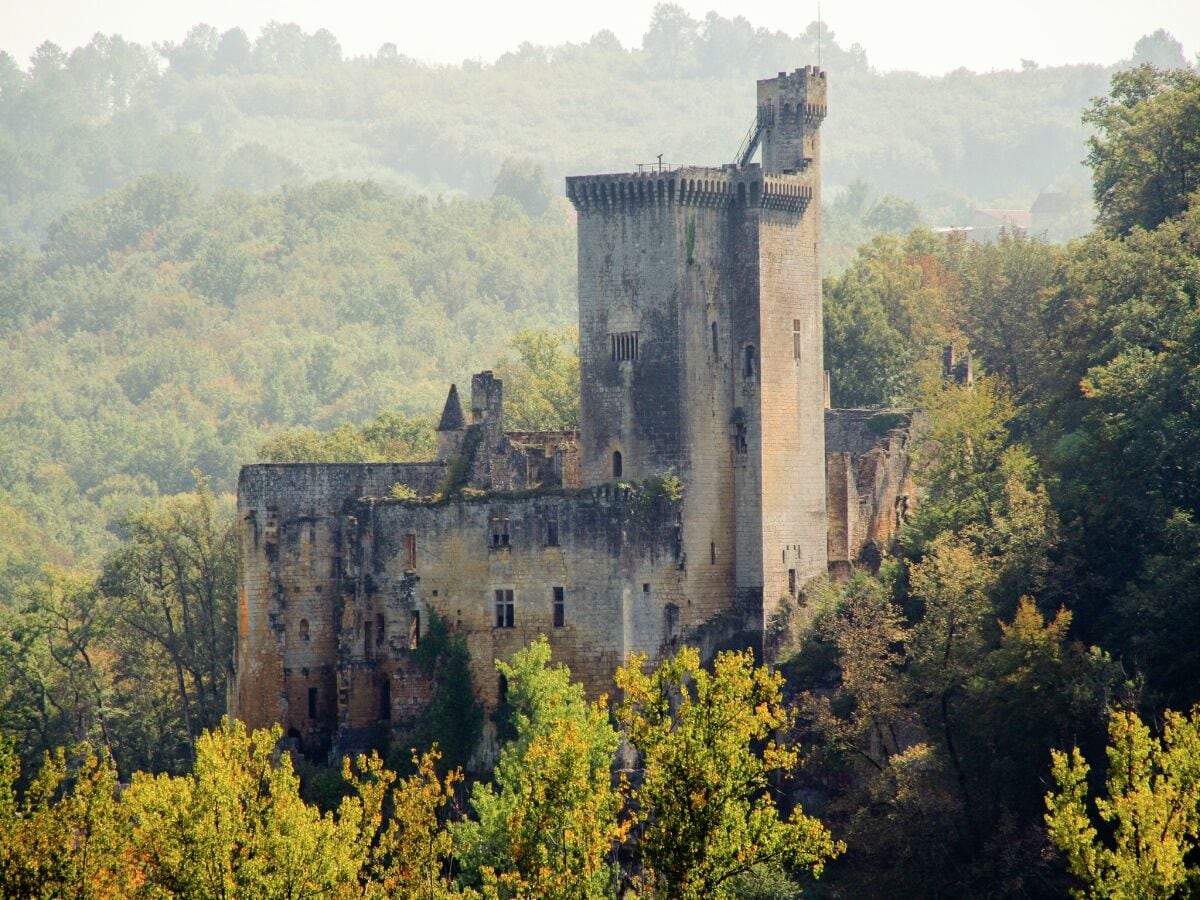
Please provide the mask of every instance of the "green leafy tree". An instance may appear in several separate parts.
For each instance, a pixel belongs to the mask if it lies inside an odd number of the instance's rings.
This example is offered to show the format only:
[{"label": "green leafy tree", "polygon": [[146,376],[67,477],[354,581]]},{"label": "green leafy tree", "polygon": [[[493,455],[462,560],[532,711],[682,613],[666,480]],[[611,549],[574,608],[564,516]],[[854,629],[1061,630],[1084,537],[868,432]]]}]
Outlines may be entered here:
[{"label": "green leafy tree", "polygon": [[1190,69],[1159,70],[1148,64],[1119,72],[1113,76],[1111,95],[1095,100],[1083,119],[1099,131],[1089,142],[1088,164],[1093,168],[1094,196],[1099,213],[1098,220],[1110,234],[1127,234],[1136,226],[1150,231],[1166,220],[1184,211],[1200,182],[1200,75]]},{"label": "green leafy tree", "polygon": [[472,791],[471,804],[479,820],[464,822],[454,830],[463,852],[464,875],[503,896],[576,897],[606,897],[614,894],[616,872],[609,859],[626,831],[617,818],[623,804],[622,792],[612,784],[611,770],[619,740],[609,721],[606,703],[585,701],[581,684],[570,682],[570,671],[563,665],[552,666],[549,642],[543,637],[515,654],[511,663],[497,662],[497,669],[507,681],[507,700],[516,736],[502,750],[494,774],[494,785],[478,784]]},{"label": "green leafy tree", "polygon": [[0,672],[3,676],[0,697],[4,733],[18,737],[22,757],[30,761],[57,748],[89,739],[111,753],[119,741],[119,712],[112,687],[110,642],[115,619],[89,577],[48,568],[40,578],[27,584],[14,608],[0,608],[3,633],[0,642]]},{"label": "green leafy tree", "polygon": [[510,427],[522,430],[578,429],[580,395],[579,378],[578,337],[575,330],[524,329],[510,340],[509,352],[498,365],[497,372],[505,382],[505,422]]},{"label": "green leafy tree", "polygon": [[443,617],[431,610],[427,629],[415,653],[417,663],[423,673],[434,682],[434,691],[428,708],[423,715],[419,736],[423,745],[440,747],[439,759],[444,757],[446,766],[453,768],[465,767],[477,747],[483,731],[483,710],[475,696],[470,670],[470,660],[464,636],[453,632]]},{"label": "green leafy tree", "polygon": [[[1059,790],[1046,794],[1046,822],[1051,840],[1065,856],[1071,873],[1084,883],[1085,889],[1072,891],[1077,897],[1136,898],[1164,898],[1178,896],[1197,872],[1187,857],[1195,852],[1200,831],[1200,712],[1195,710],[1187,717],[1169,710],[1164,715],[1162,737],[1156,737],[1134,712],[1114,712],[1109,723],[1108,765],[1105,796],[1089,798],[1089,766],[1077,747],[1069,753],[1052,751],[1052,773]],[[1105,827],[1104,837],[1093,823],[1098,819]]]},{"label": "green leafy tree", "polygon": [[824,279],[825,362],[831,373],[832,402],[838,407],[874,407],[913,403],[919,382],[918,363],[939,358],[943,345],[955,335],[950,306],[950,284],[953,278],[937,258],[931,234],[916,233],[903,240],[893,236],[881,236],[860,248],[852,265],[840,275]]},{"label": "green leafy tree", "polygon": [[186,749],[202,730],[217,725],[225,709],[225,687],[233,652],[237,552],[230,499],[218,497],[203,479],[199,479],[195,493],[173,497],[127,520],[128,541],[107,560],[99,584],[126,639],[121,653],[131,681],[140,677],[168,678],[174,691],[173,706],[182,727],[182,741]]},{"label": "green leafy tree", "polygon": [[[439,899],[458,895],[453,889],[448,863],[454,852],[453,835],[446,825],[446,816],[455,806],[457,784],[463,780],[461,770],[456,769],[441,777],[437,772],[440,755],[436,746],[422,754],[412,753],[413,774],[399,781],[374,757],[359,757],[352,766],[348,758],[343,765],[344,779],[355,787],[359,800],[342,805],[341,816],[358,811],[364,836],[371,841],[369,858],[361,874],[365,897]],[[390,814],[384,818],[385,798]]]},{"label": "green leafy tree", "polygon": [[1181,43],[1168,32],[1160,28],[1149,34],[1143,36],[1135,43],[1132,61],[1133,66],[1148,65],[1165,70],[1189,67]]},{"label": "green leafy tree", "polygon": [[641,782],[632,794],[640,857],[645,869],[646,887],[678,898],[731,897],[734,879],[760,866],[788,865],[820,875],[825,863],[845,849],[818,820],[804,815],[799,806],[782,818],[770,789],[772,773],[791,770],[798,758],[797,749],[772,737],[789,728],[795,715],[782,701],[782,677],[754,663],[752,653],[719,653],[710,672],[702,667],[696,649],[685,648],[650,673],[643,672],[645,658],[636,656],[617,673],[616,682],[624,698],[615,712],[640,760]]},{"label": "green leafy tree", "polygon": [[89,900],[124,897],[141,886],[136,867],[128,857],[129,824],[117,806],[118,776],[110,755],[85,743],[75,746],[69,755],[62,747],[45,755],[40,770],[21,798],[14,789],[20,767],[11,744],[0,737],[0,893],[7,897],[48,898],[73,897]]},{"label": "green leafy tree", "polygon": [[289,755],[275,752],[282,733],[279,727],[248,733],[241,723],[228,721],[197,739],[194,769],[187,776],[137,774],[121,800],[133,824],[132,846],[149,886],[176,897],[257,897],[346,896],[357,892],[359,874],[368,847],[363,839],[363,809],[358,797],[348,798],[337,816],[304,804]]},{"label": "green leafy tree", "polygon": [[503,162],[495,178],[493,197],[503,196],[516,200],[529,216],[539,216],[545,213],[549,207],[553,194],[542,165],[531,159],[510,157]]}]

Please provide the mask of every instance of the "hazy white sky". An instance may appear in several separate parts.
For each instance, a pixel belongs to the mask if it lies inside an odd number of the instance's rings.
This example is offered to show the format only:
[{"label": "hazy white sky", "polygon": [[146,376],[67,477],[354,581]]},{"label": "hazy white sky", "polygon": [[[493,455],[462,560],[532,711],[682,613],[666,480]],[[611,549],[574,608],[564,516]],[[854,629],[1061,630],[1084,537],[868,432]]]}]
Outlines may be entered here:
[{"label": "hazy white sky", "polygon": [[[458,2],[325,0],[0,0],[0,47],[24,64],[36,46],[47,39],[69,49],[87,42],[95,32],[118,33],[136,42],[179,41],[193,24],[204,21],[222,30],[239,25],[252,37],[269,20],[296,21],[308,32],[324,26],[338,37],[347,56],[373,53],[385,42],[395,43],[401,53],[430,62],[458,62],[467,57],[489,61],[524,41],[542,44],[583,41],[605,27],[615,32],[625,46],[638,46],[649,21],[654,0],[607,0],[585,3],[574,0],[462,0]],[[1190,60],[1200,49],[1200,0],[822,0],[822,16],[842,44],[861,43],[874,67],[938,74],[963,66],[981,71],[1017,67],[1023,57],[1044,65],[1075,62],[1112,62],[1129,55],[1135,39],[1162,26],[1182,42]],[[725,16],[744,15],[752,24],[798,34],[817,16],[817,0],[676,0],[698,19],[711,9]]]}]

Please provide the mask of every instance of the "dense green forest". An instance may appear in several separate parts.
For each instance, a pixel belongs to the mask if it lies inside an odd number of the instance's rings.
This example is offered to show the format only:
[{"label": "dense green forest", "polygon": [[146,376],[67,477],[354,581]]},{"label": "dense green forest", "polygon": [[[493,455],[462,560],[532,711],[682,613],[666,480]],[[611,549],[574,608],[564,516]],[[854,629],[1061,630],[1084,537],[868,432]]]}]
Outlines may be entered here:
[{"label": "dense green forest", "polygon": [[[913,448],[921,501],[879,573],[809,587],[775,672],[733,653],[704,670],[688,650],[647,672],[638,659],[616,676],[620,703],[588,702],[542,643],[498,664],[510,687],[497,729],[508,736],[491,775],[466,788],[460,768],[479,725],[464,678],[442,684],[423,744],[325,770],[272,753],[277,736],[221,722],[233,629],[236,559],[230,489],[240,463],[262,459],[403,459],[423,456],[446,383],[493,364],[502,370],[518,422],[571,425],[577,415],[571,213],[549,185],[565,168],[620,167],[657,151],[631,142],[660,134],[702,161],[716,157],[756,75],[805,62],[816,32],[792,39],[712,16],[700,24],[660,6],[640,51],[600,36],[584,47],[524,48],[494,65],[428,69],[389,53],[344,62],[331,35],[275,25],[256,40],[198,29],[180,46],[149,51],[107,38],[67,55],[44,46],[28,73],[0,61],[0,164],[9,182],[0,272],[0,894],[18,896],[799,896],[1190,896],[1200,878],[1200,624],[1200,78],[1164,33],[1138,41],[1135,67],[1041,69],[929,79],[871,72],[862,49],[823,49],[839,90],[829,121],[830,202],[825,291],[826,358],[837,406],[922,406],[927,422]],[[1011,233],[988,245],[927,230],[929,211],[982,200],[1029,198],[1086,158],[1096,227],[1068,244]],[[937,359],[947,341],[973,352],[978,374],[973,387],[944,382]],[[432,670],[464,673],[463,646],[447,633],[426,643]],[[837,132],[834,122],[887,107],[871,130]]]}]

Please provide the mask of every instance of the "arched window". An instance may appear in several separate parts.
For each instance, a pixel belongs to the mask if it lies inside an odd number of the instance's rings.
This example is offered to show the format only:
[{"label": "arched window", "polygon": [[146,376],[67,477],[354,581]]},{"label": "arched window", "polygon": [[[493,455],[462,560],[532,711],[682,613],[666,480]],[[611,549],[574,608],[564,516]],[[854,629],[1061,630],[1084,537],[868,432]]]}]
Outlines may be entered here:
[{"label": "arched window", "polygon": [[616,478],[622,477],[623,471],[623,459],[620,450],[613,451],[612,462],[613,477]]},{"label": "arched window", "polygon": [[755,377],[756,363],[756,354],[754,345],[746,345],[744,353],[744,377],[749,378]]},{"label": "arched window", "polygon": [[308,641],[310,638],[309,627],[309,623],[307,619],[303,618],[299,621],[299,637],[301,641]]}]

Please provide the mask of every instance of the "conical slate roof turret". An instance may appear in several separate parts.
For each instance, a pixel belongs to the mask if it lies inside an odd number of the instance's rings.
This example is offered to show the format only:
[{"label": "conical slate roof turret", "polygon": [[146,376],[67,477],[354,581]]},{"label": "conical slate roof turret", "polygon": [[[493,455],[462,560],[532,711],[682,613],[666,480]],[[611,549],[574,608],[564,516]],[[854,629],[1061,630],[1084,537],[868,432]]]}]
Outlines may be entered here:
[{"label": "conical slate roof turret", "polygon": [[447,397],[437,430],[439,432],[464,430],[466,426],[466,422],[459,398],[456,385],[452,384]]}]

